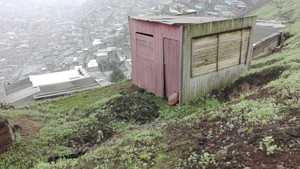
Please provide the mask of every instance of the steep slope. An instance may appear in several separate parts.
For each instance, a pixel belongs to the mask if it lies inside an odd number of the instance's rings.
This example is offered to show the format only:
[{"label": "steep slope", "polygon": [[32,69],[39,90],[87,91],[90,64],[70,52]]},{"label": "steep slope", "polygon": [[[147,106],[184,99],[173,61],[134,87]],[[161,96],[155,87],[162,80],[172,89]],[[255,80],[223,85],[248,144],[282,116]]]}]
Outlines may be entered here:
[{"label": "steep slope", "polygon": [[[149,94],[131,85],[130,81],[124,81],[118,84],[104,88],[49,101],[40,102],[15,110],[1,110],[0,114],[8,117],[12,124],[18,123],[23,129],[17,133],[17,139],[16,146],[3,154],[0,160],[0,168],[134,168],[263,168],[297,168],[300,164],[300,84],[300,47],[300,15],[298,10],[300,6],[297,0],[276,0],[256,11],[259,15],[268,12],[271,4],[272,11],[278,9],[279,13],[270,14],[267,18],[289,19],[290,25],[286,30],[291,36],[285,43],[281,51],[270,56],[253,61],[251,70],[244,74],[232,84],[221,91],[206,97],[196,99],[184,104],[171,107],[165,105],[166,101]],[[156,113],[159,108],[159,119]]]}]

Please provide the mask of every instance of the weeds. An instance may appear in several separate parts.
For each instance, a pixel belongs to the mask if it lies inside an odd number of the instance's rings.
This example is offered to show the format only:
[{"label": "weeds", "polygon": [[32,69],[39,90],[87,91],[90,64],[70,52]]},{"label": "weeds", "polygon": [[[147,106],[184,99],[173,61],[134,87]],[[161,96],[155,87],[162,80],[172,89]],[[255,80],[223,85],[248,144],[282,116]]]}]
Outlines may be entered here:
[{"label": "weeds", "polygon": [[204,152],[203,154],[199,155],[194,152],[185,160],[180,160],[176,167],[178,169],[187,168],[191,169],[196,168],[204,168],[208,166],[216,166],[217,164],[215,159],[215,155]]},{"label": "weeds", "polygon": [[278,151],[278,149],[277,145],[273,142],[275,142],[272,136],[267,136],[265,137],[264,137],[262,141],[259,144],[259,150],[264,151],[265,151],[267,155],[271,155],[274,154],[277,149]]}]

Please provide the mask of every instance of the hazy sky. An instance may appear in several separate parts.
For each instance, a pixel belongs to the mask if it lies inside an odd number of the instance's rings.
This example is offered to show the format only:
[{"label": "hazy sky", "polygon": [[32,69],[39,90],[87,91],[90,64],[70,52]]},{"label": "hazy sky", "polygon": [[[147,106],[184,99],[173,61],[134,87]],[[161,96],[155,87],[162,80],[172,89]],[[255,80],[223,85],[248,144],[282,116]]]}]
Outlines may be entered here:
[{"label": "hazy sky", "polygon": [[69,5],[76,6],[80,5],[87,0],[0,0],[0,4],[12,4],[16,3],[20,4],[21,2],[21,4],[28,3],[28,4],[32,3],[42,5]]}]

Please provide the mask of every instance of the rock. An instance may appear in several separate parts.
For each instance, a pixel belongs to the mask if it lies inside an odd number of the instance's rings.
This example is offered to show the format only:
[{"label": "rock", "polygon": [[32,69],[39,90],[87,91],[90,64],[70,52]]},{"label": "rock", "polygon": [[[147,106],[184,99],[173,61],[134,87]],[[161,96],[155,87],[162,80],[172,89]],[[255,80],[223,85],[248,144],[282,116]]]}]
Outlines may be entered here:
[{"label": "rock", "polygon": [[284,169],[286,168],[282,165],[278,165],[277,164],[276,169]]},{"label": "rock", "polygon": [[213,142],[211,145],[210,143],[210,147],[213,148],[216,146]]},{"label": "rock", "polygon": [[239,128],[241,129],[237,129],[239,130],[237,131],[239,136],[243,136],[241,135],[244,134],[246,130],[246,128]]},{"label": "rock", "polygon": [[246,167],[243,169],[251,169],[251,167]]},{"label": "rock", "polygon": [[291,128],[287,128],[285,129],[285,133],[286,133],[291,136],[296,137],[300,137],[300,128],[298,127],[289,127]]},{"label": "rock", "polygon": [[227,153],[229,152],[228,149],[233,147],[235,144],[231,143],[233,144],[229,144],[231,145],[225,147],[217,152],[216,155],[216,159],[218,160],[220,160],[227,159],[225,160],[232,159],[232,157],[233,157],[231,153]]},{"label": "rock", "polygon": [[227,149],[223,148],[223,149],[218,151],[216,154],[216,158],[218,161],[222,160],[226,158],[228,153],[227,154]]},{"label": "rock", "polygon": [[9,124],[7,120],[7,119],[2,116],[0,116],[0,154],[9,148],[14,145],[14,141],[15,139],[12,129]]},{"label": "rock", "polygon": [[229,161],[225,163],[226,166],[230,166],[232,163]]},{"label": "rock", "polygon": [[259,137],[259,135],[257,134],[251,134],[248,139],[248,143],[251,144],[255,143],[256,141]]},{"label": "rock", "polygon": [[267,167],[267,165],[263,164],[261,164],[261,167],[264,169],[268,168]]},{"label": "rock", "polygon": [[207,141],[208,140],[207,137],[203,136],[200,136],[197,140],[199,145],[204,145]]},{"label": "rock", "polygon": [[238,144],[231,143],[231,144],[225,147],[225,149],[229,150],[227,151],[232,151],[238,147],[240,145]]},{"label": "rock", "polygon": [[98,136],[97,143],[99,143],[104,139],[104,135],[102,131],[100,130],[98,130]]}]

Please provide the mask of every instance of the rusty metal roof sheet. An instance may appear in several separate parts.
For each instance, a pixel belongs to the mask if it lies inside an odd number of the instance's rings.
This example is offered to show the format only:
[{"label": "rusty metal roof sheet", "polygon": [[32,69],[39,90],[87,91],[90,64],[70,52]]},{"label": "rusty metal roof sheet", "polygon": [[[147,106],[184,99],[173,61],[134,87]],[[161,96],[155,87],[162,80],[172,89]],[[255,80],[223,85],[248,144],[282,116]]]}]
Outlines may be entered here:
[{"label": "rusty metal roof sheet", "polygon": [[138,20],[161,23],[171,25],[187,25],[205,23],[215,21],[230,20],[230,19],[218,17],[198,17],[180,16],[131,16],[130,18]]}]

